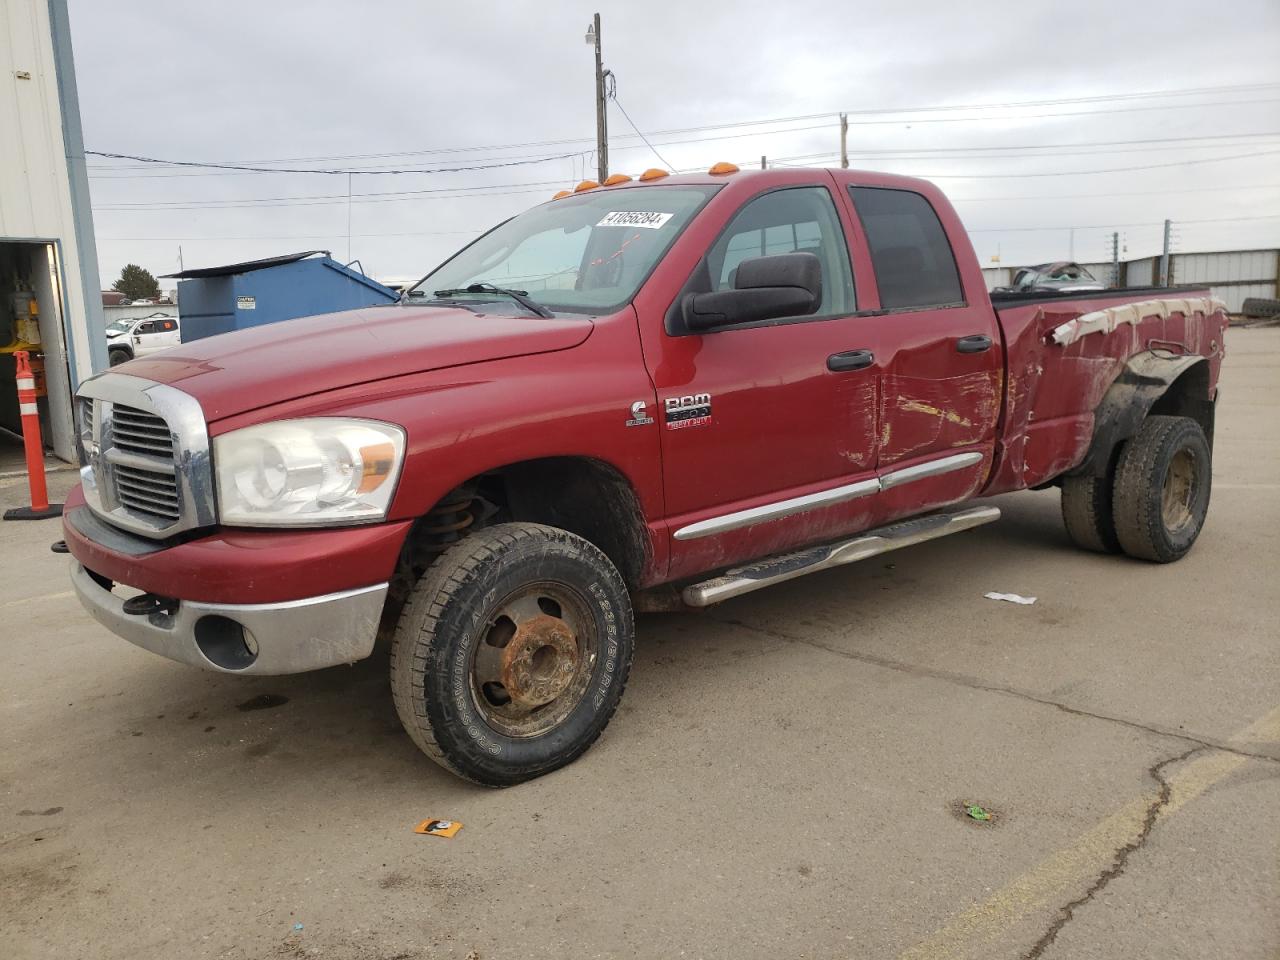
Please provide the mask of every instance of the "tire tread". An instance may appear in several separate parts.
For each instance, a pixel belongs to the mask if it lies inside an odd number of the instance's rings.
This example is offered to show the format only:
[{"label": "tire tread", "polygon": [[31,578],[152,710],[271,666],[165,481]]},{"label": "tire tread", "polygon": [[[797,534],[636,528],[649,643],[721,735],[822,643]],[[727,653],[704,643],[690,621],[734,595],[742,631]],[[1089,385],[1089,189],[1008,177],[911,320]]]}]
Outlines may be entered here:
[{"label": "tire tread", "polygon": [[[528,541],[554,541],[586,555],[589,563],[606,571],[616,580],[623,603],[622,613],[628,623],[632,617],[630,598],[617,571],[602,551],[586,540],[559,528],[528,522],[510,522],[475,531],[437,557],[415,585],[396,626],[390,654],[392,698],[399,717],[414,743],[431,759],[462,779],[485,786],[494,786],[462,768],[440,742],[428,718],[426,674],[431,667],[429,652],[447,602],[469,587],[471,581],[482,567],[499,562],[502,554]],[[617,691],[594,725],[590,735],[576,747],[564,764],[582,755],[599,737],[616,711],[628,678],[634,654],[633,643],[619,667]],[[412,661],[408,669],[401,666],[407,656]]]}]

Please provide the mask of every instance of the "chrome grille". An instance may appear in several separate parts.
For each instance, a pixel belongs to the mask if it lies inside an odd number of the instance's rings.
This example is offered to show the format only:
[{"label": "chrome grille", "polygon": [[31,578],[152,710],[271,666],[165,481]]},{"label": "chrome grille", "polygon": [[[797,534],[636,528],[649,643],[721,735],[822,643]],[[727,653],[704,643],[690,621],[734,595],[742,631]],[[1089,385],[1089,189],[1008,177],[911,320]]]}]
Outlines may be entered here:
[{"label": "chrome grille", "polygon": [[80,389],[79,428],[85,498],[90,508],[108,522],[148,537],[166,537],[183,531],[212,525],[216,521],[207,429],[202,410],[195,398],[170,386],[123,374],[107,373],[84,382]]},{"label": "chrome grille", "polygon": [[167,424],[163,418],[149,412],[115,403],[112,409],[112,447],[143,456],[161,457],[171,461],[173,454],[173,437]]},{"label": "chrome grille", "polygon": [[112,472],[117,500],[125,507],[133,512],[157,517],[166,522],[176,522],[181,515],[177,485],[172,475],[116,464]]}]

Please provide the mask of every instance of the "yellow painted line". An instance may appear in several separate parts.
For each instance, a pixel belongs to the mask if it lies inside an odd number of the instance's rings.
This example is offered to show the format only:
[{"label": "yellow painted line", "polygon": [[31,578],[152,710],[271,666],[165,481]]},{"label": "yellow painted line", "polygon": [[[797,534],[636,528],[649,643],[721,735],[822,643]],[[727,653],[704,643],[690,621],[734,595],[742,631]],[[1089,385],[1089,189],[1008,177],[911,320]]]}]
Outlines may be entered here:
[{"label": "yellow painted line", "polygon": [[16,600],[8,601],[1,605],[5,608],[21,605],[28,603],[64,599],[76,596],[73,591],[65,591],[63,592],[34,596]]},{"label": "yellow painted line", "polygon": [[[935,934],[899,955],[899,960],[957,960],[975,955],[981,948],[1033,912],[1066,901],[1110,865],[1116,850],[1138,837],[1154,794],[1133,800],[1079,837],[1074,843],[1053,854],[984,901],[957,916]],[[1246,756],[1216,750],[1185,764],[1169,777],[1170,800],[1162,809],[1156,822],[1174,814],[1247,762]],[[1230,738],[1236,743],[1280,743],[1280,706]]]}]

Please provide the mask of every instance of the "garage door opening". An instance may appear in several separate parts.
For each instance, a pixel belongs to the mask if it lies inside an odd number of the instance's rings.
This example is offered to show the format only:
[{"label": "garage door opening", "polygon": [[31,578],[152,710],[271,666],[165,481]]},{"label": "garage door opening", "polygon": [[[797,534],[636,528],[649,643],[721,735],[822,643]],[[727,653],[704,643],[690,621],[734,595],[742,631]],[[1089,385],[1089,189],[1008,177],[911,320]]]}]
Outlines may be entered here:
[{"label": "garage door opening", "polygon": [[37,402],[45,453],[72,464],[77,458],[73,428],[71,380],[67,358],[62,272],[56,243],[33,241],[0,241],[0,473],[18,472],[26,468],[22,453],[22,429],[16,383],[16,350],[29,351],[40,395]]}]

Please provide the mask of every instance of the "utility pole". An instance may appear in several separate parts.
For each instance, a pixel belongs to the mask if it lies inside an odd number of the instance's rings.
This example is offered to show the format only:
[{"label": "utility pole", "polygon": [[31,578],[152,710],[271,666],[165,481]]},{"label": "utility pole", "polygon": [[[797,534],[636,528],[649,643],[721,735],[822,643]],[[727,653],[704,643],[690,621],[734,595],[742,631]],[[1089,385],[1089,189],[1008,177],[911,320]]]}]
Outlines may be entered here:
[{"label": "utility pole", "polygon": [[185,269],[183,261],[183,256],[182,247],[180,244],[178,247],[178,256],[179,272],[184,272]]},{"label": "utility pole", "polygon": [[1170,260],[1171,226],[1171,220],[1167,219],[1164,222],[1162,254],[1159,263],[1159,279],[1158,286],[1165,287],[1169,286],[1170,274],[1169,268]]},{"label": "utility pole", "polygon": [[762,155],[760,161],[762,170],[767,170],[767,159],[765,155]]},{"label": "utility pole", "polygon": [[846,113],[840,113],[840,144],[841,168],[845,169],[849,168],[847,145],[848,121]]},{"label": "utility pole", "polygon": [[596,13],[585,37],[587,44],[594,44],[595,64],[598,182],[603,183],[608,177],[608,155],[607,110],[605,79],[611,73],[604,69],[602,61],[601,22],[600,14]]},{"label": "utility pole", "polygon": [[1112,274],[1111,283],[1112,287],[1120,287],[1119,248],[1119,232],[1117,231],[1112,233],[1112,249],[1111,253],[1112,267]]}]

